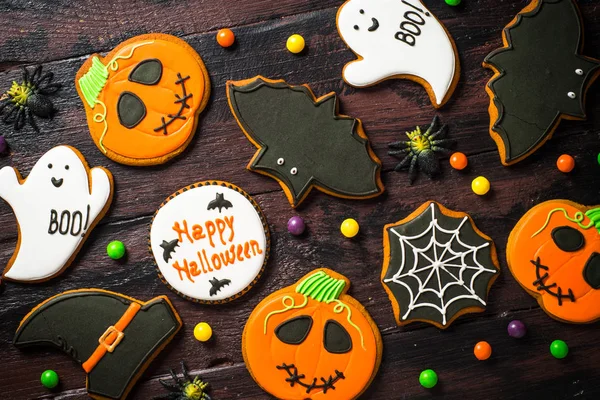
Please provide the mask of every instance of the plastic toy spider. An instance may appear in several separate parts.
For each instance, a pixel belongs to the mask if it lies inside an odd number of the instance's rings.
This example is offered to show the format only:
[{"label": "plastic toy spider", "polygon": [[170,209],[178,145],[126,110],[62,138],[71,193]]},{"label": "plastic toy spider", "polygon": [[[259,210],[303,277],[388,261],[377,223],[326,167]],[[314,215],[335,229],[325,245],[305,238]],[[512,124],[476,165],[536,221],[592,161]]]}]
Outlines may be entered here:
[{"label": "plastic toy spider", "polygon": [[11,88],[0,97],[0,115],[4,114],[1,120],[8,124],[13,124],[15,130],[19,130],[24,127],[27,121],[39,134],[39,129],[36,124],[34,116],[37,117],[51,119],[56,111],[52,102],[48,96],[58,91],[61,87],[61,83],[52,83],[54,75],[51,71],[42,75],[42,66],[37,66],[31,76],[26,68],[23,68],[22,83],[13,82]]},{"label": "plastic toy spider", "polygon": [[410,185],[414,182],[420,169],[431,178],[439,173],[439,161],[435,153],[447,154],[452,151],[447,147],[452,147],[456,142],[451,139],[446,139],[447,131],[447,126],[443,125],[436,131],[440,119],[435,115],[432,122],[424,134],[418,125],[415,130],[406,133],[409,139],[408,141],[400,141],[389,144],[389,148],[398,150],[388,152],[388,154],[399,158],[404,156],[394,170],[399,171],[406,168],[409,168],[409,173]]},{"label": "plastic toy spider", "polygon": [[166,388],[172,392],[170,393],[152,398],[155,400],[211,400],[210,396],[205,391],[209,384],[201,380],[199,376],[197,376],[192,379],[189,375],[184,363],[181,361],[182,373],[182,378],[180,378],[175,374],[173,370],[169,370],[175,385],[159,379],[159,382]]}]

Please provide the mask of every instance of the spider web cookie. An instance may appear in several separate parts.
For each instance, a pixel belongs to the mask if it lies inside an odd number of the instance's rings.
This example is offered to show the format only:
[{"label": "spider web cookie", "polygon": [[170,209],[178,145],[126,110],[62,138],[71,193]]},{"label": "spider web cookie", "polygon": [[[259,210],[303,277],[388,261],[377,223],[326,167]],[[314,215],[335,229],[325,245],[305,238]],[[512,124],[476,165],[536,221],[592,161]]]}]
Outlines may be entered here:
[{"label": "spider web cookie", "polygon": [[408,217],[396,223],[386,225],[384,229],[384,262],[381,280],[391,300],[397,324],[402,325],[417,321],[427,322],[444,329],[462,314],[483,311],[486,305],[487,295],[491,286],[499,274],[499,269],[496,250],[492,240],[477,229],[468,214],[451,211],[434,202],[427,202]]}]

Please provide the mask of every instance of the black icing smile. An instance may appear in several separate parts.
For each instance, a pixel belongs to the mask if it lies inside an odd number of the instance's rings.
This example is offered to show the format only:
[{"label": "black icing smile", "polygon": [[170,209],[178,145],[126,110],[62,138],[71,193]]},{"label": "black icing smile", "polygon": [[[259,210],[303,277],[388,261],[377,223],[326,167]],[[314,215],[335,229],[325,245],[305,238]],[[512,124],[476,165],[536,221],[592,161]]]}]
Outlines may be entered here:
[{"label": "black icing smile", "polygon": [[368,29],[369,32],[373,32],[377,30],[379,27],[379,23],[377,19],[376,18],[372,18],[372,25]]},{"label": "black icing smile", "polygon": [[63,178],[59,179],[52,177],[51,180],[52,184],[57,188],[61,187],[64,181],[64,179]]},{"label": "black icing smile", "polygon": [[[563,299],[566,299],[572,302],[575,302],[574,294],[570,288],[567,291],[568,294],[563,294],[563,290],[555,283],[546,286],[545,282],[549,276],[548,271],[548,267],[541,264],[539,256],[535,261],[531,259],[531,263],[536,267],[536,275],[537,279],[531,284],[538,285],[537,288],[538,291],[544,291],[552,296],[557,297],[559,306],[562,306]],[[540,270],[545,271],[543,276],[540,275]],[[557,290],[553,292],[552,288],[555,288],[556,286]]]},{"label": "black icing smile", "polygon": [[322,389],[324,394],[330,389],[335,390],[334,384],[341,379],[346,379],[342,372],[335,370],[335,377],[330,375],[328,379],[321,377],[320,379],[322,383],[317,383],[317,378],[313,378],[312,384],[305,383],[300,380],[305,378],[305,374],[298,374],[298,370],[294,364],[288,365],[284,363],[275,367],[279,370],[285,370],[289,376],[285,381],[290,382],[290,387],[293,387],[296,383],[302,387],[306,388],[306,393],[308,393],[312,390],[317,389]]},{"label": "black icing smile", "polygon": [[182,77],[180,73],[177,73],[178,80],[174,83],[181,86],[182,93],[181,96],[179,94],[175,94],[176,99],[173,103],[181,105],[179,110],[176,115],[171,114],[167,115],[169,119],[168,122],[163,116],[161,119],[162,125],[154,129],[155,132],[162,131],[164,135],[168,135],[167,127],[176,120],[180,119],[185,121],[186,117],[182,115],[184,110],[191,107],[186,103],[192,96],[192,94],[188,94],[186,89],[185,82],[186,80],[190,79],[190,76]]}]

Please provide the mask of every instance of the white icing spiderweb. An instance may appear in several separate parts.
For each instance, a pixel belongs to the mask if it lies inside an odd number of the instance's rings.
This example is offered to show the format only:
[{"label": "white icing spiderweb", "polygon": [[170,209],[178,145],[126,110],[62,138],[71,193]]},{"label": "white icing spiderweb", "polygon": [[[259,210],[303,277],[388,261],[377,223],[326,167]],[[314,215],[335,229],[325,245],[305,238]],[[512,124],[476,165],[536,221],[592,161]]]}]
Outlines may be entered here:
[{"label": "white icing spiderweb", "polygon": [[[386,284],[392,282],[404,287],[408,291],[409,299],[408,305],[401,308],[401,319],[406,320],[413,311],[419,308],[431,308],[436,310],[441,314],[442,326],[447,324],[447,311],[450,305],[457,301],[469,299],[486,306],[486,302],[483,298],[487,292],[478,294],[474,286],[477,279],[481,274],[487,273],[496,274],[498,270],[487,268],[478,261],[478,252],[491,244],[487,241],[479,246],[470,245],[461,241],[460,234],[468,219],[466,215],[456,229],[446,229],[440,226],[435,215],[434,203],[430,203],[431,221],[425,230],[418,234],[411,236],[401,234],[393,228],[389,228],[390,240],[394,240],[393,235],[399,240],[402,260],[398,271],[390,278],[383,279]],[[436,296],[439,300],[438,304],[419,298],[427,297],[426,293],[430,293]],[[412,251],[413,265],[406,265],[407,251]],[[416,280],[419,289],[414,293],[414,285],[409,285],[409,280]],[[429,241],[423,248],[423,238],[430,235]],[[443,236],[446,241],[442,243],[437,239]],[[448,290],[453,292],[452,296],[446,296]]]}]

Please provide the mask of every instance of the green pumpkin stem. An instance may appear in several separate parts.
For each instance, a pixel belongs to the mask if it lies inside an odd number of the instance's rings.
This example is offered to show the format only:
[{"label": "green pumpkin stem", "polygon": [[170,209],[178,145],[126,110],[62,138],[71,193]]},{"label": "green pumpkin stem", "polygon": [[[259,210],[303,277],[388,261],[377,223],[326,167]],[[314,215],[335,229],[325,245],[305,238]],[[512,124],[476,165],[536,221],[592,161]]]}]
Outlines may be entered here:
[{"label": "green pumpkin stem", "polygon": [[597,230],[600,234],[600,208],[595,208],[587,211],[586,211],[585,215],[590,219],[593,224],[593,225]]},{"label": "green pumpkin stem", "polygon": [[319,271],[307,277],[296,286],[296,292],[311,298],[317,301],[322,302],[329,303],[338,299],[344,289],[346,284],[343,279],[335,279],[323,271]]},{"label": "green pumpkin stem", "polygon": [[96,103],[97,98],[107,82],[109,74],[108,69],[99,59],[97,56],[93,56],[90,69],[79,79],[78,83],[82,93],[89,107],[93,109]]}]

